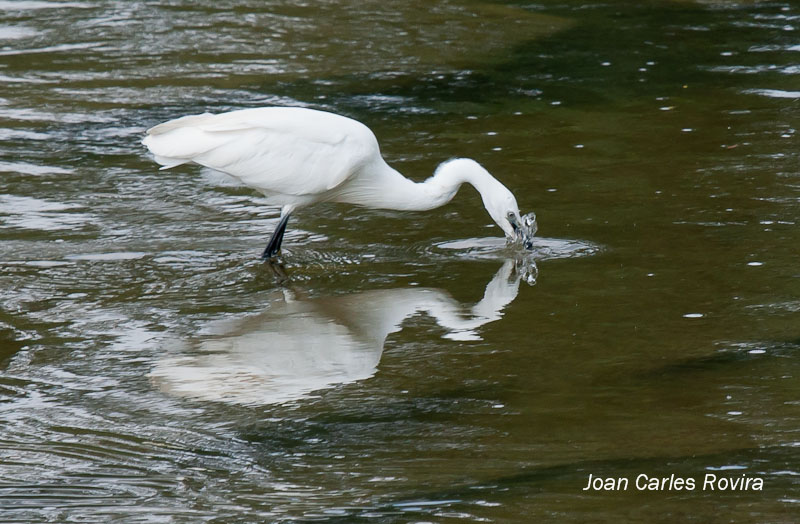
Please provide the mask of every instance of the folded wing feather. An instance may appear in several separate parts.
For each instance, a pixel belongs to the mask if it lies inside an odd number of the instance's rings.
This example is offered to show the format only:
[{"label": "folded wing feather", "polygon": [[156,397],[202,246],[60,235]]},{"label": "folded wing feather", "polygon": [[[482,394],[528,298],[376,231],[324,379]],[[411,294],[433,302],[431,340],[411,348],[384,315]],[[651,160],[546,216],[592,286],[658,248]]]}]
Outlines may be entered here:
[{"label": "folded wing feather", "polygon": [[215,115],[207,114],[186,116],[152,127],[143,141],[164,169],[191,162],[229,174],[243,183],[267,194],[308,195],[323,193],[337,186],[355,174],[379,154],[377,141],[370,130],[358,122],[341,116],[319,111],[293,108],[257,108]]}]

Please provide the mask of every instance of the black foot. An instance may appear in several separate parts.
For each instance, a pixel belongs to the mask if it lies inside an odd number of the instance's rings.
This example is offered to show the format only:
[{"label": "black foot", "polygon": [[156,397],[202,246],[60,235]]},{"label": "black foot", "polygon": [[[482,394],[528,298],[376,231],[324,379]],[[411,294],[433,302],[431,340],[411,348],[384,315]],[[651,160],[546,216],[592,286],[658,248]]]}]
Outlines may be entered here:
[{"label": "black foot", "polygon": [[278,225],[261,256],[262,260],[268,260],[276,257],[280,250],[281,245],[288,222],[290,214],[288,213],[282,217]]}]

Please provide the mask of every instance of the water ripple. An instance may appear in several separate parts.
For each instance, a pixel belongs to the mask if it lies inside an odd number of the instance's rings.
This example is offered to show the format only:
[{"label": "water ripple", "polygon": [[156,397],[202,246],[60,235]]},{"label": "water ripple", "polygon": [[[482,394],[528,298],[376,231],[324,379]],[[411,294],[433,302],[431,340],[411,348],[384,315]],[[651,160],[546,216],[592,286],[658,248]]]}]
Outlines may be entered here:
[{"label": "water ripple", "polygon": [[546,260],[590,256],[596,254],[602,250],[601,246],[585,241],[534,237],[532,241],[533,247],[529,252],[521,251],[517,246],[509,246],[503,237],[485,237],[443,242],[436,244],[436,248],[457,254],[462,257],[489,258],[497,258],[522,254],[529,255],[538,260]]},{"label": "water ripple", "polygon": [[[379,0],[302,3],[285,0],[162,2],[0,0],[0,125],[0,520],[27,522],[475,521],[632,520],[621,508],[637,503],[636,520],[658,520],[680,508],[700,520],[734,520],[745,513],[780,522],[796,499],[797,315],[796,221],[798,197],[796,154],[797,7],[788,3],[545,3],[517,6],[459,1],[388,3]],[[415,215],[321,205],[292,217],[280,266],[261,263],[258,257],[279,213],[248,189],[204,183],[199,168],[158,171],[139,143],[145,128],[180,115],[274,104],[320,108],[356,116],[374,128],[390,162],[419,181],[449,155],[476,156],[529,206],[546,211],[552,238],[536,238],[532,253],[507,246],[473,194],[465,189],[447,208]],[[591,468],[612,477],[638,472],[689,475],[728,464],[764,474],[770,490],[720,505],[684,492],[650,499],[647,508],[632,499],[571,496]],[[522,272],[546,260],[536,287],[520,286]]]}]

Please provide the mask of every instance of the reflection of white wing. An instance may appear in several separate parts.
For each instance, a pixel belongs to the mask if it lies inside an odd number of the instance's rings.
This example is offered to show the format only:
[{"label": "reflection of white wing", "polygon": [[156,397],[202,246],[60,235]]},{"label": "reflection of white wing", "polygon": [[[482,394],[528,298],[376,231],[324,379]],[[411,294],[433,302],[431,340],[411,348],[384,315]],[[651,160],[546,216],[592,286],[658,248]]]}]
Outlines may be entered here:
[{"label": "reflection of white wing", "polygon": [[165,168],[191,162],[229,174],[247,185],[258,189],[267,194],[308,195],[323,193],[341,184],[367,163],[380,155],[375,135],[364,125],[354,120],[327,112],[293,108],[269,107],[243,110],[215,115],[209,114],[187,116],[153,127],[143,142],[155,156],[155,160]]},{"label": "reflection of white wing", "polygon": [[502,309],[517,296],[520,276],[512,276],[514,262],[507,261],[487,286],[483,299],[466,314],[462,306],[442,290],[415,288],[376,290],[346,296],[316,299],[275,301],[265,312],[242,319],[219,330],[220,334],[199,340],[190,355],[166,358],[156,363],[150,375],[152,381],[162,390],[177,396],[242,404],[271,404],[297,399],[319,390],[368,378],[376,373],[387,335],[399,330],[405,319],[421,312],[430,313],[448,332],[447,337],[462,340],[480,340],[477,328],[502,316]]},{"label": "reflection of white wing", "polygon": [[160,385],[161,389],[172,394],[204,400],[221,400],[239,404],[262,404],[277,403],[299,398],[313,391],[370,377],[375,373],[382,349],[358,340],[343,326],[309,312],[278,310],[286,316],[263,315],[247,320],[244,327],[252,331],[236,332],[201,342],[195,355],[163,359],[152,369],[151,378]]}]

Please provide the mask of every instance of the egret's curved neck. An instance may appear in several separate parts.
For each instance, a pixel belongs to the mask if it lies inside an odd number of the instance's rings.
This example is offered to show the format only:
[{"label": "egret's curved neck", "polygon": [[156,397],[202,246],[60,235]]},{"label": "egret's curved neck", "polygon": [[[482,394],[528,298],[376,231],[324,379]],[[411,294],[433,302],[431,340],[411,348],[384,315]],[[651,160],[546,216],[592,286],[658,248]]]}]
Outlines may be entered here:
[{"label": "egret's curved neck", "polygon": [[481,194],[482,200],[486,201],[486,196],[498,186],[503,187],[501,183],[496,179],[484,168],[474,160],[463,158],[457,158],[443,163],[437,168],[433,176],[421,184],[434,193],[441,191],[447,198],[438,205],[446,203],[455,195],[462,183],[469,183]]},{"label": "egret's curved neck", "polygon": [[368,178],[351,186],[337,200],[358,204],[368,200],[370,207],[374,207],[387,209],[424,211],[439,207],[449,202],[455,195],[462,184],[466,182],[474,186],[483,196],[489,192],[493,186],[501,184],[475,161],[468,159],[454,159],[441,164],[432,176],[423,182],[417,183],[406,178],[386,164],[374,166],[374,170]]}]

